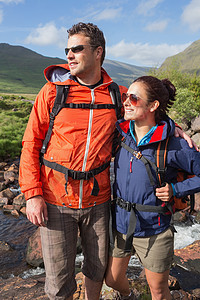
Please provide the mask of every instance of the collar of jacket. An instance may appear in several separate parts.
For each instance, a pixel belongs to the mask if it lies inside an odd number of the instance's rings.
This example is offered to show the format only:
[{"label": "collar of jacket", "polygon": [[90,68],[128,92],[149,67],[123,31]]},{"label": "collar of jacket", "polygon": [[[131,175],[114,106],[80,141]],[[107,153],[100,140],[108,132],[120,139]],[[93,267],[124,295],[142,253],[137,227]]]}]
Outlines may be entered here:
[{"label": "collar of jacket", "polygon": [[[79,85],[79,84],[75,78],[75,77],[70,74],[70,72],[68,64],[61,64],[57,65],[52,65],[48,67],[44,70],[44,75],[47,81],[58,85]],[[103,79],[103,84],[100,86],[99,87],[103,86],[103,87],[107,86],[113,81],[107,73],[102,67],[101,69],[101,75]]]},{"label": "collar of jacket", "polygon": [[[158,142],[165,139],[169,136],[173,136],[174,135],[175,125],[174,121],[168,117],[167,116],[166,120],[159,123],[158,126],[151,137],[149,144],[156,142]],[[117,121],[116,126],[121,135],[126,138],[127,135],[130,135],[130,131],[129,127],[131,122],[123,119]]]}]

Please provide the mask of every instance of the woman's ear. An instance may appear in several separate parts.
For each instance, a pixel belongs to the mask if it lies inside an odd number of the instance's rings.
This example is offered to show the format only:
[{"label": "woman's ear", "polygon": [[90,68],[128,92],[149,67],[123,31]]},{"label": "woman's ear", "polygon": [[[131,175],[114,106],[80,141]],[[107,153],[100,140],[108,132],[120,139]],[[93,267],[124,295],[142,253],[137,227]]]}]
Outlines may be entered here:
[{"label": "woman's ear", "polygon": [[160,104],[158,100],[153,101],[155,102],[151,102],[151,103],[150,106],[151,104],[150,112],[154,112],[159,106]]}]

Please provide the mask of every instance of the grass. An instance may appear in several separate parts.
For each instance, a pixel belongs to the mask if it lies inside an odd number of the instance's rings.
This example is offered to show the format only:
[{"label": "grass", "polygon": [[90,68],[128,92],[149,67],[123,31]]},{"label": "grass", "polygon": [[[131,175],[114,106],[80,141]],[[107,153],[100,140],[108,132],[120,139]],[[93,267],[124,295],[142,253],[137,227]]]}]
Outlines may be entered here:
[{"label": "grass", "polygon": [[34,97],[32,94],[31,98],[26,98],[24,94],[23,96],[14,95],[8,95],[0,95],[0,159],[14,158],[19,156],[21,151],[21,147],[22,139],[28,120],[32,107],[32,103],[23,101],[24,99],[33,101]]}]

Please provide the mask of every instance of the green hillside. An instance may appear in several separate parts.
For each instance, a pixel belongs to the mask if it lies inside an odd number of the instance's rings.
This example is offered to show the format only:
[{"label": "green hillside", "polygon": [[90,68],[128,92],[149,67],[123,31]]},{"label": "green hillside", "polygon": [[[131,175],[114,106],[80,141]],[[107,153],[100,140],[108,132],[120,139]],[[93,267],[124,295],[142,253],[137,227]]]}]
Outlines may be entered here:
[{"label": "green hillside", "polygon": [[[57,58],[45,57],[31,50],[21,46],[14,46],[4,43],[0,43],[0,93],[20,93],[33,94],[37,93],[46,81],[43,75],[43,71],[47,66],[57,64],[62,64],[67,62],[63,59]],[[133,79],[139,76],[144,75],[148,68],[138,67],[109,60],[105,60],[104,64],[103,66],[112,78],[119,84],[127,86],[131,83]]]},{"label": "green hillside", "polygon": [[140,76],[147,74],[150,69],[151,68],[145,67],[140,67],[115,61],[109,60],[105,60],[103,66],[108,73],[114,81],[116,81],[119,85],[123,85],[128,87],[132,82],[135,79]]},{"label": "green hillside", "polygon": [[182,72],[184,72],[192,74],[197,73],[195,74],[200,75],[200,40],[198,40],[194,42],[188,47],[183,51],[179,53],[178,54],[167,58],[164,62],[160,68],[161,69],[166,69],[171,66],[174,65]]},{"label": "green hillside", "polygon": [[49,65],[57,64],[62,63],[66,63],[66,61],[56,58],[45,57],[35,52],[23,47],[19,46],[12,46],[8,44],[2,43],[0,45],[0,92],[9,93],[37,93],[43,85],[45,83],[45,79],[43,75],[43,70]]}]

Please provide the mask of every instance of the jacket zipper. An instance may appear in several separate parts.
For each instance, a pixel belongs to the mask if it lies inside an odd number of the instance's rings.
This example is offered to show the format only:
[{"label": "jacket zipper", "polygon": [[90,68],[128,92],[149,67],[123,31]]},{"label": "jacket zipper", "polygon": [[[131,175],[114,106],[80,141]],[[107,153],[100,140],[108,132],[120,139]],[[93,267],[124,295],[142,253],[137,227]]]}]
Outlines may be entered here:
[{"label": "jacket zipper", "polygon": [[[85,151],[84,159],[83,161],[82,172],[84,172],[86,168],[87,159],[88,157],[89,149],[91,137],[92,124],[93,116],[93,109],[90,109],[89,118],[89,122],[87,138],[86,146]],[[83,186],[84,180],[80,180],[79,193],[79,209],[82,208],[83,192]],[[91,94],[92,98],[91,104],[94,104],[95,100],[94,94],[94,90],[91,90]]]}]

